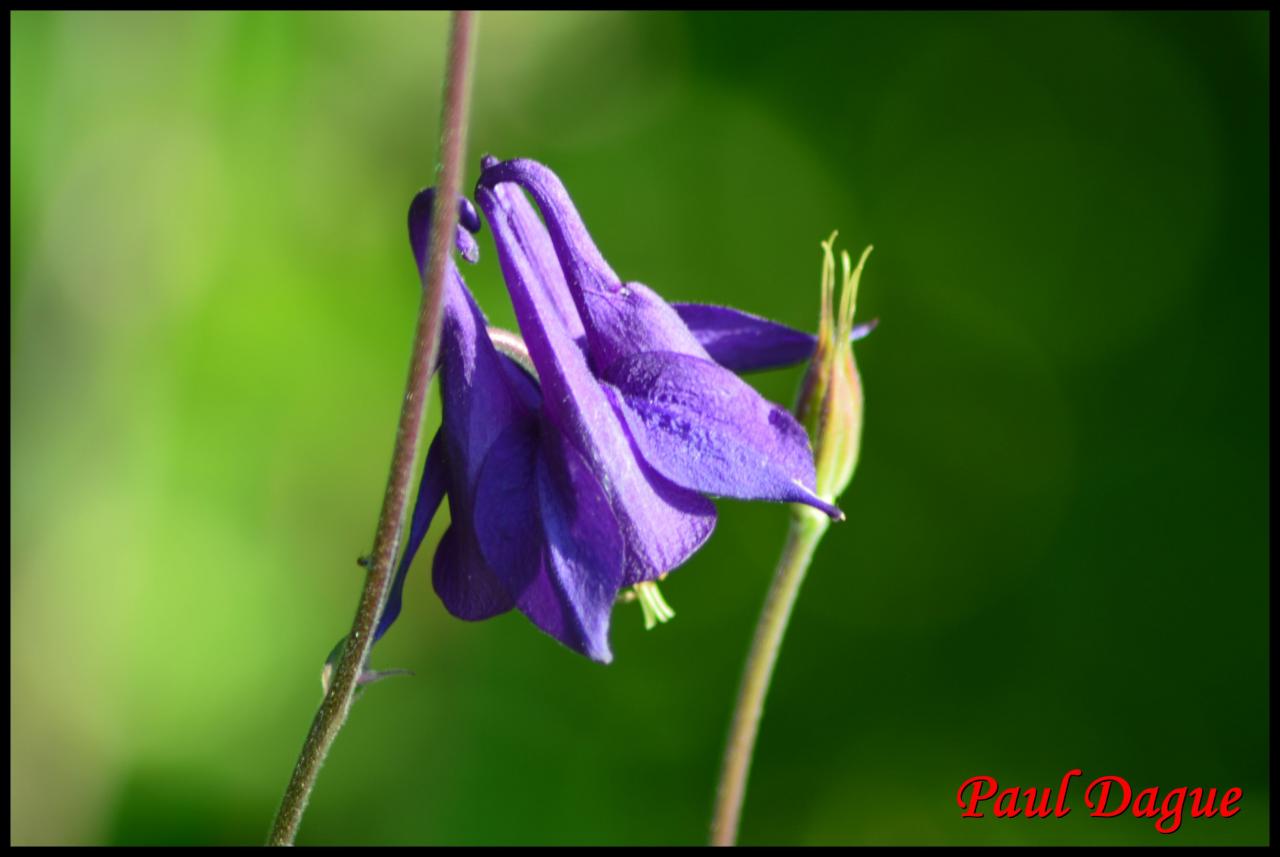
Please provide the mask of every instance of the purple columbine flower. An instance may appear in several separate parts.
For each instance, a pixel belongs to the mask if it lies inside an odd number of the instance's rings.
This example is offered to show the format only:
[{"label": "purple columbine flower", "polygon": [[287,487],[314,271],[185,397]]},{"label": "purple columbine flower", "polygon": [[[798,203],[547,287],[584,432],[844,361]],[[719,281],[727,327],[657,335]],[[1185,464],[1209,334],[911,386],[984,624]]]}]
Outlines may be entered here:
[{"label": "purple columbine flower", "polygon": [[[716,508],[704,494],[805,503],[838,518],[840,511],[814,494],[814,462],[805,432],[787,411],[766,401],[733,374],[801,362],[813,354],[815,337],[731,308],[692,304],[672,306],[641,284],[622,284],[600,257],[557,177],[536,162],[485,160],[476,197],[494,232],[499,257],[527,350],[528,369],[499,350],[452,260],[446,288],[440,357],[442,425],[427,454],[409,535],[376,636],[380,638],[399,613],[406,574],[441,500],[448,495],[452,519],[433,560],[433,585],[449,612],[477,621],[518,607],[543,631],[596,661],[609,662],[609,616],[620,589],[649,583],[684,562],[711,535]],[[432,191],[415,197],[409,216],[410,238],[420,269],[424,266]],[[464,200],[456,243],[463,257],[474,262],[478,252],[468,231],[480,228],[475,211]],[[546,227],[517,185],[528,187],[548,218]]]}]

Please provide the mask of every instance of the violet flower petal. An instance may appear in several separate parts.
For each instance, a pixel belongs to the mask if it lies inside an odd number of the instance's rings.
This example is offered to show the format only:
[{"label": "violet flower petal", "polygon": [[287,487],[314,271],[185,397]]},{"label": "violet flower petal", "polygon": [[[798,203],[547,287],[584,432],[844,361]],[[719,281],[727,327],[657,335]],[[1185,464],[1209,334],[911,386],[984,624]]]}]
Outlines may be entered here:
[{"label": "violet flower petal", "polygon": [[645,352],[617,361],[604,378],[618,393],[632,435],[647,461],[673,482],[696,491],[741,499],[807,503],[837,518],[843,517],[839,510],[816,495],[814,464],[804,429],[787,410],[764,399],[725,368],[709,360],[666,352]]},{"label": "violet flower petal", "polygon": [[429,446],[412,515],[410,532],[392,583],[389,595],[374,634],[375,643],[381,638],[398,617],[401,610],[404,583],[413,559],[428,531],[435,513],[446,492],[447,484],[447,471],[443,455],[440,435],[438,432]]},{"label": "violet flower petal", "polygon": [[[808,361],[816,348],[817,336],[732,307],[694,303],[672,303],[675,310],[713,360],[738,374],[782,368]],[[877,324],[872,320],[853,327],[849,341],[855,342],[866,337]]]},{"label": "violet flower petal", "polygon": [[623,542],[603,491],[586,462],[555,429],[543,433],[541,440],[522,426],[512,425],[494,443],[481,469],[476,491],[475,527],[486,561],[516,599],[517,606],[545,633],[594,660],[606,663],[612,660],[608,640],[609,617],[622,579]]},{"label": "violet flower petal", "polygon": [[[542,626],[580,624],[586,648],[578,650],[605,664],[612,659],[607,640],[612,607],[623,581],[625,544],[605,493],[587,462],[562,433],[544,433],[535,481],[547,553],[545,565],[550,574],[544,579],[555,584],[552,599],[533,588],[525,594],[528,615]],[[551,611],[565,603],[575,609],[554,618]]]}]

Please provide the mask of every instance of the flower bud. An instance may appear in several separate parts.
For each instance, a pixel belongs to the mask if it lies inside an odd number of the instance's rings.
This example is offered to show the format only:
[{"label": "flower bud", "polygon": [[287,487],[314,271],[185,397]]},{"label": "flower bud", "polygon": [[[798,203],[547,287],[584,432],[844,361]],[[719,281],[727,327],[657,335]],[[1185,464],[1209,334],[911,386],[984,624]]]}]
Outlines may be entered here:
[{"label": "flower bud", "polygon": [[838,310],[835,305],[835,264],[833,247],[835,232],[822,245],[824,255],[821,285],[821,306],[817,345],[802,384],[796,408],[797,417],[808,432],[813,447],[816,473],[816,493],[826,502],[835,503],[852,478],[858,459],[863,416],[863,394],[860,377],[853,355],[851,339],[859,278],[872,246],[865,248],[856,268],[852,268],[848,252],[842,252],[842,285]]}]

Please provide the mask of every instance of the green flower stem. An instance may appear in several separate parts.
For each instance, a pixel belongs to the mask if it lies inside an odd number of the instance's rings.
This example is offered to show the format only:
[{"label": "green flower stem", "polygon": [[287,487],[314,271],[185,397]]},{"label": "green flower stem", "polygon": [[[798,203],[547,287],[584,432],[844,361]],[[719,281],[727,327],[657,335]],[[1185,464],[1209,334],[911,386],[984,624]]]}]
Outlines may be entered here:
[{"label": "green flower stem", "polygon": [[396,435],[392,464],[364,585],[354,622],[283,797],[268,840],[269,845],[292,845],[321,765],[349,713],[357,683],[371,648],[373,631],[385,603],[400,542],[420,450],[425,401],[439,345],[446,263],[456,227],[467,129],[475,19],[473,11],[456,11],[452,15],[442,111],[440,154],[425,286],[418,316],[406,389]]},{"label": "green flower stem", "polygon": [[764,705],[777,657],[795,600],[818,544],[829,526],[829,519],[815,510],[802,506],[793,514],[786,542],[760,616],[744,670],[723,760],[711,831],[711,845],[735,845],[751,761]]}]

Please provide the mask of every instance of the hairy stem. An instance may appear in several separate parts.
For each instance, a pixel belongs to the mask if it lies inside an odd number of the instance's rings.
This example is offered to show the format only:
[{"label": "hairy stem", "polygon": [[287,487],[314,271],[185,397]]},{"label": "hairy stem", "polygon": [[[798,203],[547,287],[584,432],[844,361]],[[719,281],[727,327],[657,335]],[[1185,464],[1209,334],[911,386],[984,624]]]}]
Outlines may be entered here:
[{"label": "hairy stem", "polygon": [[440,146],[430,246],[405,395],[397,429],[390,472],[364,586],[353,623],[331,681],[316,714],[280,806],[267,843],[273,845],[292,845],[321,765],[349,713],[358,678],[371,648],[373,631],[386,600],[403,528],[419,450],[426,395],[439,347],[444,279],[457,221],[467,126],[475,23],[475,12],[457,11],[452,14],[443,101]]},{"label": "hairy stem", "polygon": [[797,594],[818,545],[830,522],[826,516],[808,508],[793,514],[787,539],[759,619],[744,669],[722,765],[711,829],[711,845],[735,845],[749,771],[764,704],[781,644]]}]

